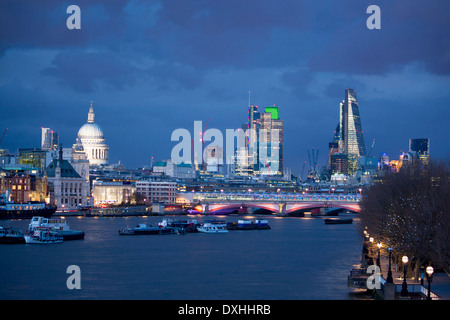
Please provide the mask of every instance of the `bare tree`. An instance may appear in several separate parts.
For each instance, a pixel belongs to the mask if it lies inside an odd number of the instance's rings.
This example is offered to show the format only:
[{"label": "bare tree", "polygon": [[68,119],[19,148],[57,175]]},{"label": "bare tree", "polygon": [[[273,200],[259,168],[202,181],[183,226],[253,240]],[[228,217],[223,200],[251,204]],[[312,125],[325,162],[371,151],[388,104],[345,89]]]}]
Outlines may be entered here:
[{"label": "bare tree", "polygon": [[417,273],[423,263],[432,263],[437,267],[448,269],[450,262],[450,239],[449,232],[450,226],[449,161],[436,163],[432,162],[426,166],[417,166],[404,167],[397,173],[387,173],[379,182],[372,186],[365,192],[365,196],[361,203],[361,224],[363,228],[367,227],[369,234],[388,244],[400,255],[408,255],[415,264]]}]

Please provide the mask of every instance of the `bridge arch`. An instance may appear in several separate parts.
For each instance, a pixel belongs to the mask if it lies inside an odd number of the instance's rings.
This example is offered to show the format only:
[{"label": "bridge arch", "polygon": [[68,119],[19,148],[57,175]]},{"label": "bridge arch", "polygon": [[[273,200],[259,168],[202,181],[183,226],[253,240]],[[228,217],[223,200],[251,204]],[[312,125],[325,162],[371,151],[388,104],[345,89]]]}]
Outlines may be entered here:
[{"label": "bridge arch", "polygon": [[353,204],[331,203],[322,203],[319,202],[315,203],[287,203],[286,213],[288,214],[299,210],[317,209],[320,208],[339,208],[352,211],[355,212],[360,212],[361,210],[359,204]]},{"label": "bridge arch", "polygon": [[280,205],[276,203],[218,203],[214,204],[209,204],[208,207],[209,207],[207,211],[210,213],[213,213],[221,210],[232,209],[256,208],[265,209],[270,211],[274,213],[279,213],[280,211]]},{"label": "bridge arch", "polygon": [[243,202],[215,203],[207,203],[199,204],[194,207],[194,211],[205,214],[212,213],[219,213],[217,211],[249,208],[256,208],[265,209],[276,214],[289,214],[295,211],[322,208],[338,208],[351,211],[358,213],[361,211],[359,203],[346,203],[336,202],[338,203],[310,202],[295,203],[289,202],[285,203],[273,202]]}]

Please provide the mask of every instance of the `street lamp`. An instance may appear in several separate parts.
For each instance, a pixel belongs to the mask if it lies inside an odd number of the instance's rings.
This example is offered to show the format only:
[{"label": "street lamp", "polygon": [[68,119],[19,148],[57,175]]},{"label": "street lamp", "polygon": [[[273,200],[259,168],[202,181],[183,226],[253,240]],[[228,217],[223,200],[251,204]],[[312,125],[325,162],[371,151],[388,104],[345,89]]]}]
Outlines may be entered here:
[{"label": "street lamp", "polygon": [[407,256],[403,256],[402,259],[404,271],[404,275],[401,292],[401,296],[407,296],[408,294],[406,279],[407,267],[408,262],[408,258]]},{"label": "street lamp", "polygon": [[393,250],[390,246],[388,249],[389,255],[389,266],[388,273],[386,281],[388,283],[393,283],[393,280],[391,268],[391,255]]},{"label": "street lamp", "polygon": [[373,250],[373,243],[374,239],[373,237],[369,237],[370,244],[369,257],[369,261],[370,265],[373,265],[374,264],[374,260],[373,255],[374,255]]},{"label": "street lamp", "polygon": [[380,269],[380,273],[381,271],[381,266],[380,257],[380,253],[382,245],[381,241],[380,243],[379,241],[377,244],[378,249],[379,248],[378,252],[377,265]]},{"label": "street lamp", "polygon": [[432,300],[431,297],[431,277],[434,271],[434,270],[432,266],[428,266],[426,269],[427,276],[428,282],[428,293],[427,300]]}]

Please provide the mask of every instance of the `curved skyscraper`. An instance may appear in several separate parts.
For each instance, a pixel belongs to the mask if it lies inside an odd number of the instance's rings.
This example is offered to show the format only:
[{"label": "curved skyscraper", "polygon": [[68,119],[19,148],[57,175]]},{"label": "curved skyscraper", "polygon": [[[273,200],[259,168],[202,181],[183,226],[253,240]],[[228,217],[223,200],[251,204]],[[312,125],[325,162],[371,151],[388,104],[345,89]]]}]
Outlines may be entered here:
[{"label": "curved skyscraper", "polygon": [[356,93],[356,91],[352,89],[345,89],[345,100],[341,104],[342,114],[343,128],[342,126],[344,152],[350,156],[350,155],[358,157],[361,156],[365,156],[365,146],[361,121]]},{"label": "curved skyscraper", "polygon": [[348,161],[348,173],[353,174],[357,171],[358,157],[365,156],[366,152],[360,115],[356,92],[355,90],[348,88],[345,91],[345,99],[340,104],[340,120],[334,136],[334,142],[338,144],[339,153],[347,155]]}]

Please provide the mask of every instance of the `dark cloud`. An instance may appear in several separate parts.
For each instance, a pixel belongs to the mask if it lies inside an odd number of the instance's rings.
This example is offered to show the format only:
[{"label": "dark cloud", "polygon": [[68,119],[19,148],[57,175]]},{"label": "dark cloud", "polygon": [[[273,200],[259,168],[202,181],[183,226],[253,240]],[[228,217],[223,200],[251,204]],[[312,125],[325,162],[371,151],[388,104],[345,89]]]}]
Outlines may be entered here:
[{"label": "dark cloud", "polygon": [[[135,1],[118,0],[106,1],[7,1],[0,3],[0,53],[11,47],[40,47],[61,48],[106,47],[113,52],[122,50],[125,45],[138,52],[157,59],[199,68],[230,66],[242,68],[277,66],[308,63],[312,71],[332,71],[364,74],[386,72],[399,65],[421,61],[434,73],[447,74],[450,70],[450,52],[448,20],[450,5],[448,1],[393,1],[380,0],[377,4],[381,8],[382,30],[370,30],[366,29],[366,9],[373,1],[308,1],[288,0],[284,2],[252,0],[209,1],[205,0]],[[65,23],[68,15],[65,11],[70,4],[78,4],[82,11],[82,29],[74,31],[66,28]]]},{"label": "dark cloud", "polygon": [[99,89],[116,90],[124,90],[134,85],[139,81],[150,81],[153,85],[154,90],[166,92],[171,90],[184,89],[195,89],[201,84],[203,76],[201,71],[198,71],[191,67],[167,62],[156,62],[146,66],[138,66],[137,61],[127,55],[115,54],[109,51],[103,52],[87,52],[65,51],[58,54],[52,62],[51,66],[42,71],[43,75],[51,76],[57,79],[61,84],[70,86],[75,90],[82,93],[92,93]]},{"label": "dark cloud", "polygon": [[52,66],[43,71],[43,74],[53,76],[65,85],[69,85],[77,91],[87,93],[91,93],[100,88],[103,83],[115,90],[122,90],[128,85],[134,84],[135,80],[135,69],[128,60],[121,59],[116,55],[109,53],[97,53],[73,52],[63,52],[57,55],[53,61]]},{"label": "dark cloud", "polygon": [[318,98],[313,92],[309,91],[309,86],[313,80],[313,76],[311,72],[306,68],[298,68],[300,69],[285,72],[281,77],[281,80],[283,84],[290,88],[291,93],[301,99],[305,99]]},{"label": "dark cloud", "polygon": [[[435,1],[431,2],[423,1],[379,1],[381,12],[381,30],[369,30],[366,26],[366,18],[370,16],[364,13],[370,2],[363,1],[357,4],[358,12],[351,12],[350,23],[333,31],[326,48],[316,55],[312,56],[308,64],[312,71],[329,71],[359,74],[376,74],[385,73],[408,64],[418,62],[423,62],[430,72],[441,74],[448,74],[450,70],[450,32],[448,26],[448,21],[450,9],[450,1]],[[343,2],[342,10],[347,10],[349,2]]]},{"label": "dark cloud", "polygon": [[[450,2],[443,0],[430,1],[420,0],[378,1],[364,0],[287,0],[280,2],[269,0],[170,0],[154,1],[132,0],[84,0],[66,1],[0,0],[0,64],[12,63],[9,68],[0,68],[0,106],[2,126],[24,130],[22,136],[35,134],[43,124],[59,130],[65,144],[73,143],[77,130],[86,120],[89,100],[94,99],[99,122],[105,130],[113,159],[127,157],[133,166],[143,143],[135,137],[144,137],[150,144],[144,158],[152,151],[157,158],[169,157],[171,130],[182,126],[192,131],[193,120],[210,120],[210,126],[221,128],[238,128],[247,118],[247,92],[252,90],[252,101],[259,105],[278,104],[286,127],[287,159],[299,166],[308,148],[321,146],[322,156],[338,120],[338,107],[347,86],[358,90],[363,125],[368,137],[379,136],[382,143],[391,144],[393,150],[402,140],[406,143],[414,128],[433,139],[433,147],[448,150],[445,142],[436,142],[449,131],[443,124],[448,114],[440,111],[446,106],[449,97],[444,88],[450,72],[449,27]],[[82,30],[66,29],[66,8],[73,3],[79,5],[82,13]],[[382,30],[366,29],[366,9],[372,3],[381,7]],[[433,108],[425,117],[415,116],[427,102],[428,96],[433,96]],[[443,133],[423,130],[421,120],[429,124],[436,122]],[[406,67],[419,64],[424,70],[404,73]],[[17,146],[31,145],[21,137],[17,139]],[[422,85],[413,85],[405,80],[413,78]],[[389,139],[389,134],[395,134],[397,140]]]}]

